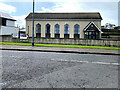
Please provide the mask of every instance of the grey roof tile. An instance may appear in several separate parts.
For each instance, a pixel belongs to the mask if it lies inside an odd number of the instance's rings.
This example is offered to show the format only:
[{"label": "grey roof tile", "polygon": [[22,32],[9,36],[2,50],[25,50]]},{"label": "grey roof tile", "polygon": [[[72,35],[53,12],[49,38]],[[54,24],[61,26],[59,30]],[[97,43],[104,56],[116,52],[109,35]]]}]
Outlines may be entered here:
[{"label": "grey roof tile", "polygon": [[[101,19],[102,21],[102,18],[99,12],[91,12],[93,13],[88,12],[84,13],[78,13],[80,12],[76,13],[35,13],[34,16],[35,19]],[[32,19],[32,13],[30,13],[25,19],[27,20],[28,19]]]}]

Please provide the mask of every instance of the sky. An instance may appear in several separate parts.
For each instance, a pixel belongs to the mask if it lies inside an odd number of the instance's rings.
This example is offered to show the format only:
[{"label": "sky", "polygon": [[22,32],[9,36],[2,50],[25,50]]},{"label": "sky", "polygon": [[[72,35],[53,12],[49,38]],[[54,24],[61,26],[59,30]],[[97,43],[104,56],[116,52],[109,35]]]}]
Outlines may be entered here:
[{"label": "sky", "polygon": [[[103,19],[101,24],[104,25],[107,23],[116,24],[114,25],[118,26],[118,1],[120,0],[35,0],[35,12],[100,12],[101,15]],[[8,0],[10,1],[6,0],[0,0],[0,11],[7,13],[15,19],[17,20],[16,23],[16,25],[19,25],[21,27],[25,27],[25,18],[31,11],[32,13],[32,4],[33,6],[32,0]]]}]

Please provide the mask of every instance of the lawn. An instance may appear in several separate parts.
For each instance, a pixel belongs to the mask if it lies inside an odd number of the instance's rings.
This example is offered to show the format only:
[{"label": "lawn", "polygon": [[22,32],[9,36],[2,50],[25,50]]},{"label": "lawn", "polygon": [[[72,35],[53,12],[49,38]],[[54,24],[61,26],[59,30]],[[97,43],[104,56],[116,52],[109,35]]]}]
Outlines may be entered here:
[{"label": "lawn", "polygon": [[[97,46],[90,46],[76,45],[64,45],[50,44],[39,44],[35,43],[34,45],[36,46],[45,47],[61,47],[74,48],[81,48],[94,49],[109,49],[116,50],[120,50],[120,47],[111,47]],[[8,42],[0,42],[0,45],[17,45],[28,46],[32,46],[32,44],[30,43],[22,43]]]}]

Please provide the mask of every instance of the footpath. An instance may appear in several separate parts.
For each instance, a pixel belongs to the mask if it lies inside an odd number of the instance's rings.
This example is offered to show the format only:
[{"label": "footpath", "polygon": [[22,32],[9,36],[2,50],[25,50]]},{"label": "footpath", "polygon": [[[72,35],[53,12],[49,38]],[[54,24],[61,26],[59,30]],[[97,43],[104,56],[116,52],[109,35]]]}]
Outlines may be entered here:
[{"label": "footpath", "polygon": [[120,55],[120,50],[115,50],[101,49],[89,49],[75,48],[68,48],[54,47],[43,47],[33,46],[35,47],[29,46],[25,46],[11,45],[0,45],[0,49],[3,50],[10,50],[25,51],[33,51],[48,52],[55,52],[68,53],[72,53],[87,54],[97,54],[112,55]]}]

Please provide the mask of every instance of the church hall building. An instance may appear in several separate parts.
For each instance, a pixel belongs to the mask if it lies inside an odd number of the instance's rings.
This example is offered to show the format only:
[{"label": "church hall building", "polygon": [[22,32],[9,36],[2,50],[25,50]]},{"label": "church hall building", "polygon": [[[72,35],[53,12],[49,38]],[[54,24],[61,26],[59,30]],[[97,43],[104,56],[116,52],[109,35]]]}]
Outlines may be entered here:
[{"label": "church hall building", "polygon": [[[102,18],[99,12],[88,12],[82,13],[76,12],[78,13],[35,13],[34,16],[34,37],[39,38],[55,38],[57,39],[62,38],[69,39],[67,38],[84,39],[100,39],[101,37],[101,32],[102,34],[101,27],[101,22]],[[25,18],[26,20],[26,33],[30,36],[28,37],[32,37],[32,25],[33,21],[32,17],[33,13],[31,13]]]}]

